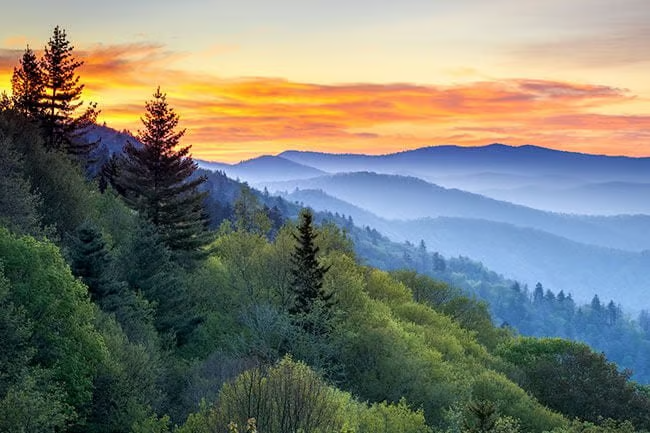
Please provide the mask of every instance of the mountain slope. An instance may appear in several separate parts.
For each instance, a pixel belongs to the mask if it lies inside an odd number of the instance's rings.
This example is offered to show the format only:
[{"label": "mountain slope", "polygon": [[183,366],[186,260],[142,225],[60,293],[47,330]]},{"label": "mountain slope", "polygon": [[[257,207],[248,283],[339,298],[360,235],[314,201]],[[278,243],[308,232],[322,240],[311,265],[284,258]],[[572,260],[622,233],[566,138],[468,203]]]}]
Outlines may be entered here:
[{"label": "mountain slope", "polygon": [[447,189],[428,183],[416,178],[372,173],[339,174],[297,181],[277,182],[264,184],[272,191],[292,191],[297,188],[306,189],[319,189],[330,195],[357,206],[385,219],[396,219],[409,220],[433,217],[447,217],[476,218],[537,229],[582,243],[633,251],[641,251],[650,248],[650,216],[604,217],[591,217],[551,213],[492,199],[476,194],[454,189]]},{"label": "mountain slope", "polygon": [[650,215],[650,201],[642,199],[650,196],[650,183],[618,182],[605,182],[576,185],[569,187],[553,187],[531,185],[513,188],[478,189],[477,192],[493,198],[523,205],[536,207],[554,211],[587,214],[612,215],[625,213]]},{"label": "mountain slope", "polygon": [[196,160],[200,167],[205,169],[222,171],[232,178],[237,178],[250,183],[255,183],[273,180],[280,180],[300,179],[320,176],[326,173],[322,171],[278,156],[271,156],[267,155],[238,163],[233,165]]},{"label": "mountain slope", "polygon": [[[355,224],[376,229],[385,234],[393,241],[402,242],[407,240],[417,245],[422,239],[430,251],[436,251],[448,257],[464,256],[477,260],[512,279],[516,279],[533,287],[538,281],[555,291],[563,290],[572,293],[578,301],[589,302],[595,293],[605,299],[615,299],[633,310],[650,307],[650,301],[646,301],[645,289],[650,286],[650,274],[646,271],[650,265],[650,254],[626,251],[581,243],[537,229],[516,226],[512,224],[469,218],[448,217],[428,218],[405,221],[383,219],[367,211],[338,199],[329,196],[322,191],[308,190],[298,190],[284,196],[287,200],[301,202],[320,211],[327,210],[352,217]],[[613,226],[629,226],[633,230],[639,229],[630,223],[633,217],[619,217],[620,221],[615,219],[593,218],[605,226],[608,222]]]},{"label": "mountain slope", "polygon": [[282,158],[331,172],[370,171],[399,174],[411,174],[426,178],[432,176],[466,174],[485,172],[505,173],[529,176],[537,176],[551,174],[582,178],[595,181],[620,180],[637,181],[650,179],[650,158],[617,157],[567,152],[532,146],[514,147],[498,144],[479,147],[442,146],[428,147],[386,155],[378,156],[289,151],[279,154]]}]

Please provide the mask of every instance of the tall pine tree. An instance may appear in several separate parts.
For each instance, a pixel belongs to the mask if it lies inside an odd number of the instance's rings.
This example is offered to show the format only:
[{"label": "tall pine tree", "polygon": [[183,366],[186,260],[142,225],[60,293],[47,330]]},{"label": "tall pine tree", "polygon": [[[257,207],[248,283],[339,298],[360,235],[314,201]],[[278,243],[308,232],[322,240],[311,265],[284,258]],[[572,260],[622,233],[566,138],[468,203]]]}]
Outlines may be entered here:
[{"label": "tall pine tree", "polygon": [[75,112],[84,104],[80,99],[84,87],[75,71],[84,63],[74,58],[73,53],[74,48],[67,39],[66,32],[57,26],[45,49],[44,56],[41,62],[41,67],[43,75],[43,88],[39,103],[41,112],[40,118],[46,146],[51,149],[63,150],[70,154],[80,157],[88,157],[98,143],[85,140],[82,135],[91,126],[95,123],[98,112],[95,104],[90,103],[80,115],[75,116]]},{"label": "tall pine tree", "polygon": [[28,46],[22,56],[19,66],[14,68],[11,84],[12,84],[12,99],[13,107],[22,114],[33,120],[39,119],[42,112],[41,107],[42,99],[44,92],[44,75],[40,63],[35,54]]},{"label": "tall pine tree", "polygon": [[138,140],[142,145],[127,142],[124,148],[125,155],[118,170],[119,176],[116,182],[129,205],[137,210],[157,228],[163,241],[178,261],[184,264],[191,264],[191,259],[203,256],[203,247],[212,239],[207,229],[208,218],[203,208],[206,193],[199,192],[198,188],[206,179],[202,177],[191,178],[197,167],[189,154],[190,146],[177,148],[186,130],[177,130],[179,117],[167,103],[166,96],[158,88],[154,95],[154,99],[146,103],[146,113],[143,119],[144,129],[138,133]]},{"label": "tall pine tree", "polygon": [[332,295],[324,293],[322,288],[324,275],[328,269],[320,265],[316,256],[320,249],[313,243],[317,236],[314,231],[312,223],[313,219],[312,213],[307,209],[303,209],[300,214],[300,220],[298,228],[299,236],[293,235],[298,243],[291,257],[292,265],[292,286],[295,296],[293,306],[288,310],[292,314],[309,314],[312,310],[314,303],[319,300],[326,304],[330,299]]}]

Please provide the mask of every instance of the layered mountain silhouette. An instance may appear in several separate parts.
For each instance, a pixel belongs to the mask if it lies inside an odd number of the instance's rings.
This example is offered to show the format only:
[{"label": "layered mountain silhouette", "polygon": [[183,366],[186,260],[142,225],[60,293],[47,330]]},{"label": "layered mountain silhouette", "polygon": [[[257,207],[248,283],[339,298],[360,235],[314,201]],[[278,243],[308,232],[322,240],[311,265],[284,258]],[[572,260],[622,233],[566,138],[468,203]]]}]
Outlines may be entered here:
[{"label": "layered mountain silhouette", "polygon": [[201,168],[217,171],[221,171],[231,178],[237,178],[252,183],[257,183],[271,181],[301,179],[309,178],[325,174],[324,171],[311,167],[277,156],[271,156],[268,155],[234,164],[219,163],[197,160],[197,162]]},{"label": "layered mountain silhouette", "polygon": [[650,215],[629,215],[608,217],[575,215],[547,212],[490,198],[456,189],[448,189],[411,177],[360,172],[324,176],[305,180],[277,182],[264,184],[271,191],[290,193],[296,189],[316,189],[389,220],[411,220],[434,217],[453,217],[481,219],[537,229],[578,242],[638,252],[650,248]]},{"label": "layered mountain silhouette", "polygon": [[[545,287],[573,293],[576,300],[587,303],[596,293],[603,299],[614,299],[630,309],[648,308],[650,302],[645,295],[650,284],[650,251],[634,251],[594,244],[578,241],[543,230],[514,224],[469,217],[431,217],[408,220],[388,220],[344,201],[330,196],[321,190],[295,190],[283,196],[288,200],[300,203],[321,211],[327,210],[352,217],[356,224],[374,228],[398,242],[408,241],[415,244],[422,239],[430,251],[437,251],[448,257],[465,256],[479,261],[510,278],[516,279],[532,287],[537,282],[543,282]],[[593,221],[573,222],[577,225],[584,222],[583,234],[608,232],[615,241],[615,231],[627,227],[632,234],[636,230],[647,230],[649,217],[593,217]]]},{"label": "layered mountain silhouette", "polygon": [[589,182],[619,181],[642,182],[650,181],[650,158],[638,158],[603,156],[554,150],[530,145],[515,147],[497,144],[480,147],[438,146],[378,156],[289,151],[279,154],[282,158],[332,173],[341,172],[368,171],[393,174],[412,175],[423,178],[456,175],[474,175],[478,173],[497,173],[533,177],[552,177],[562,176],[579,179]]},{"label": "layered mountain silhouette", "polygon": [[[650,213],[650,201],[646,200],[650,186],[650,158],[615,157],[559,151],[533,146],[514,147],[498,144],[479,147],[437,146],[385,155],[330,154],[316,152],[286,151],[275,157],[266,156],[231,165],[226,164],[202,165],[206,168],[225,171],[228,175],[252,183],[309,178],[324,174],[346,173],[362,171],[410,176],[448,188],[455,188],[493,198],[548,211],[598,215]],[[288,161],[299,165],[288,165]]]},{"label": "layered mountain silhouette", "polygon": [[[290,201],[352,217],[356,224],[376,229],[395,241],[417,243],[423,240],[430,251],[438,251],[446,256],[464,256],[481,261],[488,267],[531,286],[540,280],[547,288],[573,293],[576,300],[588,301],[596,292],[602,299],[611,298],[633,309],[650,307],[644,295],[650,285],[650,169],[650,158],[609,157],[557,151],[532,146],[512,147],[497,144],[472,148],[452,146],[431,147],[381,156],[332,154],[290,151],[274,156],[265,156],[234,164],[197,161],[200,166],[278,193]],[[134,138],[128,133],[97,126],[88,139],[101,138],[100,152],[103,158],[120,151],[125,141]]]}]

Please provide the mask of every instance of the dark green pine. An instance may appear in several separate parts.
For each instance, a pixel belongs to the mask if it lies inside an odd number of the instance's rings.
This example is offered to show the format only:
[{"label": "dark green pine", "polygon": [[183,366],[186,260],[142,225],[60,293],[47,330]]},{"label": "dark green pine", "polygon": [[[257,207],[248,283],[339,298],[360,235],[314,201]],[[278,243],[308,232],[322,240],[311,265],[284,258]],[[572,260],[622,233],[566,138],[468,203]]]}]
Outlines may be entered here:
[{"label": "dark green pine", "polygon": [[44,74],[38,59],[35,54],[28,46],[24,52],[20,61],[20,65],[14,69],[11,82],[12,86],[12,97],[13,107],[20,113],[33,120],[38,119],[41,112],[41,98],[44,91]]},{"label": "dark green pine", "polygon": [[79,116],[74,115],[83,104],[80,98],[84,87],[75,71],[84,63],[74,58],[73,53],[74,48],[67,39],[66,32],[57,26],[46,46],[41,64],[41,69],[43,76],[43,84],[39,104],[39,120],[42,127],[46,146],[51,149],[62,150],[72,155],[87,159],[96,146],[98,142],[90,142],[81,136],[87,129],[94,124],[98,113],[95,104],[89,104]]},{"label": "dark green pine", "polygon": [[95,302],[100,302],[106,297],[117,292],[118,287],[108,275],[110,260],[108,250],[102,234],[98,228],[91,222],[84,222],[69,239],[69,250],[71,269],[74,275],[80,278],[88,286],[91,297]]},{"label": "dark green pine", "polygon": [[137,210],[157,228],[164,243],[180,262],[189,262],[204,255],[202,248],[211,241],[212,236],[207,230],[208,217],[202,205],[207,194],[197,189],[206,179],[202,177],[192,177],[198,167],[189,154],[190,146],[177,148],[185,130],[175,131],[180,117],[168,105],[165,95],[158,88],[152,101],[146,103],[146,113],[142,120],[144,127],[137,137],[142,146],[128,142],[124,149],[124,157],[118,169],[117,189],[125,196],[127,204]]},{"label": "dark green pine", "polygon": [[330,300],[332,294],[325,294],[322,289],[324,273],[328,270],[318,263],[317,256],[319,249],[314,243],[316,236],[314,231],[312,222],[313,218],[312,213],[306,209],[302,209],[300,216],[300,222],[298,228],[298,236],[294,235],[298,243],[291,257],[292,265],[292,285],[295,296],[294,305],[288,310],[292,314],[310,314],[313,304],[319,299],[326,303]]}]

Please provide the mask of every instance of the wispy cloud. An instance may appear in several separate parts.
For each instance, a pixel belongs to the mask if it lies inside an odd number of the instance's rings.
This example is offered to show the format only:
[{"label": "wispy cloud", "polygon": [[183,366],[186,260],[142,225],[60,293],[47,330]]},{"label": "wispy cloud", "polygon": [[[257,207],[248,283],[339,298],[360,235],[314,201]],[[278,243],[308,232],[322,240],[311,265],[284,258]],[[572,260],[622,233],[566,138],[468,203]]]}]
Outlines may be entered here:
[{"label": "wispy cloud", "polygon": [[516,48],[513,54],[533,62],[553,62],[561,66],[566,65],[573,65],[583,67],[595,67],[627,65],[646,62],[650,62],[650,52],[648,48],[650,41],[650,28],[646,22],[638,24],[622,26],[606,27],[588,34],[571,37],[566,37],[561,40],[531,43]]}]

